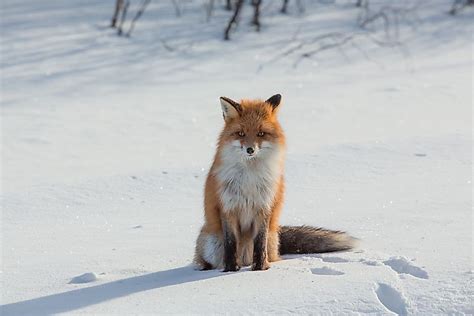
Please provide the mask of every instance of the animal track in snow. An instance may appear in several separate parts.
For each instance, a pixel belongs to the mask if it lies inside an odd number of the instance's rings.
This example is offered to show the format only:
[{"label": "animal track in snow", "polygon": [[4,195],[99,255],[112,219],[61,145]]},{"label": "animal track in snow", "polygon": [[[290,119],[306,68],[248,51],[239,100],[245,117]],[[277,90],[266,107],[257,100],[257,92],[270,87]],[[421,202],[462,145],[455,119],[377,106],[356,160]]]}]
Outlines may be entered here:
[{"label": "animal track in snow", "polygon": [[338,257],[321,257],[322,261],[330,263],[345,263],[349,262],[349,260],[344,258]]},{"label": "animal track in snow", "polygon": [[92,272],[89,272],[75,277],[70,280],[69,284],[77,284],[88,283],[92,282],[97,281],[98,278],[96,274]]},{"label": "animal track in snow", "polygon": [[407,303],[406,299],[403,294],[389,285],[382,283],[378,283],[375,292],[376,295],[381,304],[385,306],[389,310],[399,315],[407,315]]},{"label": "animal track in snow", "polygon": [[339,271],[325,266],[321,268],[312,268],[311,270],[313,274],[320,275],[344,275],[344,272]]},{"label": "animal track in snow", "polygon": [[361,259],[358,261],[366,265],[373,266],[380,266],[383,264],[378,261],[374,260],[363,259]]},{"label": "animal track in snow", "polygon": [[333,263],[346,263],[351,261],[349,260],[344,258],[333,256],[327,256],[317,255],[313,257],[315,257],[320,259],[324,262]]},{"label": "animal track in snow", "polygon": [[417,266],[416,266],[406,258],[402,257],[391,257],[391,258],[385,261],[383,261],[383,263],[391,268],[395,271],[400,274],[402,273],[411,275],[418,278],[427,279],[429,278],[428,273],[423,269]]}]

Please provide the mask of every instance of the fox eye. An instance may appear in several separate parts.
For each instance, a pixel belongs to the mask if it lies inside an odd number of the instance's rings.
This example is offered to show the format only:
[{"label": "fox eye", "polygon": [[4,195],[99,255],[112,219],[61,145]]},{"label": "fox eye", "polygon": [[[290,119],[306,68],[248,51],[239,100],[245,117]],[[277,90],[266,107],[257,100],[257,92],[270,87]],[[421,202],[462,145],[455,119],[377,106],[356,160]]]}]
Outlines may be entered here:
[{"label": "fox eye", "polygon": [[241,131],[240,131],[237,133],[239,137],[244,137],[245,135],[245,133]]},{"label": "fox eye", "polygon": [[265,134],[265,133],[261,131],[257,133],[258,138],[259,137],[263,137]]}]

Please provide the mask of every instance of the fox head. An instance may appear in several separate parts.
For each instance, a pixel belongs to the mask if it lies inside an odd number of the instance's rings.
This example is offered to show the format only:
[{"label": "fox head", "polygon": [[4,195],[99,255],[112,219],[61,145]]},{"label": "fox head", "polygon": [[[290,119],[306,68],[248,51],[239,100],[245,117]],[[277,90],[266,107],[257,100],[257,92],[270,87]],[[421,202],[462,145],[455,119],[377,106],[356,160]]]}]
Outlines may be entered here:
[{"label": "fox head", "polygon": [[281,94],[276,94],[265,101],[261,100],[243,100],[238,103],[226,97],[221,97],[220,99],[225,125],[219,140],[219,145],[227,147],[227,155],[235,155],[234,158],[246,160],[251,160],[260,158],[279,152],[283,149],[285,142],[283,131],[278,121],[277,116],[278,109],[281,101]]}]

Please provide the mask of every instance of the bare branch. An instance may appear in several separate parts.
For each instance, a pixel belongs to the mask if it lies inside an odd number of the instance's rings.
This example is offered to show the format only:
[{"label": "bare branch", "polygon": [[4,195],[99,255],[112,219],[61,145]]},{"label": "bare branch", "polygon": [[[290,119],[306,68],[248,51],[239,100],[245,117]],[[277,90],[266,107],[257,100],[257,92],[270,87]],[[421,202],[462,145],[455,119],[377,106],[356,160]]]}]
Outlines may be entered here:
[{"label": "bare branch", "polygon": [[116,3],[114,13],[111,22],[111,27],[114,28],[116,27],[117,20],[119,15],[123,8],[123,0],[116,0]]},{"label": "bare branch", "polygon": [[464,9],[465,7],[470,6],[474,6],[474,0],[454,0],[451,8],[449,12],[451,15],[455,15],[458,12]]},{"label": "bare branch", "polygon": [[329,33],[318,36],[310,40],[300,42],[299,44],[284,51],[270,60],[268,63],[274,62],[282,58],[290,55],[298,51],[307,46],[318,42],[325,39],[332,38],[332,39],[341,37],[344,35],[341,33],[333,32],[335,33]]},{"label": "bare branch", "polygon": [[287,9],[289,0],[283,0],[283,4],[281,9],[280,12],[284,14],[288,13],[287,12]]},{"label": "bare branch", "polygon": [[401,22],[405,22],[408,24],[413,26],[413,20],[418,20],[417,13],[416,15],[417,8],[416,4],[410,7],[403,8],[399,8],[391,6],[384,6],[376,11],[371,10],[368,0],[363,3],[363,9],[358,18],[358,23],[361,28],[368,29],[371,25],[374,30],[374,26],[377,26],[379,22],[383,24],[385,35],[387,39],[398,40],[400,33],[400,28]]},{"label": "bare branch", "polygon": [[314,57],[324,51],[332,49],[338,49],[347,60],[348,55],[341,49],[348,44],[357,45],[357,49],[361,50],[367,58],[366,52],[362,51],[360,47],[355,43],[358,39],[363,38],[367,39],[374,44],[381,47],[398,48],[405,56],[409,56],[409,53],[401,42],[388,40],[388,41],[378,39],[375,35],[368,32],[358,32],[346,34],[335,32],[320,35],[308,40],[301,41],[296,45],[294,45],[271,59],[263,64],[260,65],[257,71],[261,71],[265,65],[272,63],[290,56],[297,55],[296,59],[293,63],[293,67],[296,68],[304,59],[308,59]]},{"label": "bare branch", "polygon": [[130,27],[127,33],[127,36],[130,36],[135,26],[136,21],[140,18],[146,9],[151,0],[143,0],[142,4],[140,8],[137,12],[130,25]]},{"label": "bare branch", "polygon": [[180,17],[181,15],[181,9],[177,1],[175,0],[171,0],[172,3],[175,10],[175,13],[177,17]]},{"label": "bare branch", "polygon": [[166,41],[162,39],[160,39],[160,41],[162,45],[167,51],[172,52],[176,50],[167,43],[166,42]]},{"label": "bare branch", "polygon": [[355,35],[348,35],[339,40],[332,43],[322,45],[317,48],[313,50],[308,51],[300,55],[300,57],[294,62],[293,67],[295,67],[296,68],[301,61],[306,58],[310,58],[315,55],[322,51],[331,49],[332,48],[338,48],[344,45],[353,39]]},{"label": "bare branch", "polygon": [[260,30],[260,19],[259,21],[260,13],[260,7],[262,0],[252,0],[252,4],[254,7],[254,14],[253,18],[252,23],[256,27],[256,31],[259,32]]},{"label": "bare branch", "polygon": [[[399,48],[406,57],[409,53],[401,42],[395,41],[383,41],[378,39],[370,33],[362,32],[343,36],[335,41],[327,44],[322,44],[314,50],[307,51],[300,55],[298,59],[294,62],[293,67],[297,67],[300,62],[304,59],[313,57],[319,53],[323,51],[335,48],[341,49],[346,44],[355,42],[359,38],[366,38],[375,44],[381,47]],[[346,56],[345,54],[342,55]]]},{"label": "bare branch", "polygon": [[305,7],[302,0],[296,0],[296,4],[298,9],[298,12],[301,14],[305,12]]},{"label": "bare branch", "polygon": [[121,18],[117,33],[119,36],[122,35],[123,26],[126,19],[126,16],[130,2],[131,1],[127,0],[122,10]]},{"label": "bare branch", "polygon": [[232,7],[231,0],[226,0],[226,4],[225,9],[229,11],[233,10],[232,9]]},{"label": "bare branch", "polygon": [[206,11],[206,21],[209,22],[211,18],[212,14],[214,10],[214,8],[215,0],[209,0],[207,5],[205,5]]},{"label": "bare branch", "polygon": [[229,21],[227,26],[225,30],[224,36],[224,40],[229,40],[230,38],[230,31],[233,25],[237,23],[244,0],[237,0],[232,18]]},{"label": "bare branch", "polygon": [[386,13],[382,11],[380,11],[370,16],[367,16],[364,20],[360,22],[359,26],[362,28],[364,28],[370,24],[378,20],[382,20],[384,24],[385,31],[387,32],[390,26],[390,22],[388,17]]}]

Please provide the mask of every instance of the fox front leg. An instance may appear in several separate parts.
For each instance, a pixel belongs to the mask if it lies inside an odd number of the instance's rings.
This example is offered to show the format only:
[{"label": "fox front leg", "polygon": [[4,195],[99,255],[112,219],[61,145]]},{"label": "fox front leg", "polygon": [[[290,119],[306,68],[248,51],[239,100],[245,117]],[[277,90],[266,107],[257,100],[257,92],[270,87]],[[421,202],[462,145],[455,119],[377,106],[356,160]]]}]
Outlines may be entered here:
[{"label": "fox front leg", "polygon": [[253,271],[262,270],[266,270],[270,268],[268,261],[267,249],[268,229],[267,225],[263,224],[259,229],[256,236],[254,240],[253,260],[252,269]]},{"label": "fox front leg", "polygon": [[235,233],[231,230],[228,224],[225,221],[223,226],[224,230],[224,268],[223,272],[239,271],[240,267],[237,264],[236,260],[237,244]]}]

